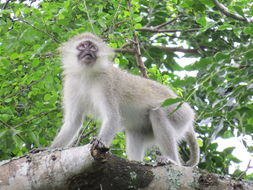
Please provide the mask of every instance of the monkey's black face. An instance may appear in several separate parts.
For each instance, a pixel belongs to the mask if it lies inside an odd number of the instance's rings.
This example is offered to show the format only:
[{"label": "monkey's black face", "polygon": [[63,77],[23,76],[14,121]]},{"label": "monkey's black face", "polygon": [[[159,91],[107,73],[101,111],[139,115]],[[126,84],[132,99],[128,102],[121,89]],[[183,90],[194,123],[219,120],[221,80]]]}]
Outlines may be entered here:
[{"label": "monkey's black face", "polygon": [[86,64],[90,64],[96,61],[97,56],[96,54],[98,50],[98,47],[90,41],[88,40],[86,41],[84,41],[79,44],[76,48],[78,50],[79,50],[78,56],[78,60],[82,63]]}]

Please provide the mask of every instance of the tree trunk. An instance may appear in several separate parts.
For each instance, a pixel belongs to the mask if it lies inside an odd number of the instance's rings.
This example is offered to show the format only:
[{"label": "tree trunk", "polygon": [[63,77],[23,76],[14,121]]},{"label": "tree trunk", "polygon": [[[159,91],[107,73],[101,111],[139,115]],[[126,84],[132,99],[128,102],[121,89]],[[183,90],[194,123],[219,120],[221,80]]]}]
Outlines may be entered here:
[{"label": "tree trunk", "polygon": [[5,161],[0,162],[0,190],[77,190],[124,190],[128,189],[163,190],[201,190],[205,189],[212,190],[253,190],[253,182],[247,181],[238,181],[208,173],[195,168],[186,168],[173,165],[157,166],[152,166],[137,162],[128,161],[109,154],[96,149],[92,149],[92,145],[86,145],[86,146],[64,149],[49,150],[35,154],[29,154],[26,156]]}]

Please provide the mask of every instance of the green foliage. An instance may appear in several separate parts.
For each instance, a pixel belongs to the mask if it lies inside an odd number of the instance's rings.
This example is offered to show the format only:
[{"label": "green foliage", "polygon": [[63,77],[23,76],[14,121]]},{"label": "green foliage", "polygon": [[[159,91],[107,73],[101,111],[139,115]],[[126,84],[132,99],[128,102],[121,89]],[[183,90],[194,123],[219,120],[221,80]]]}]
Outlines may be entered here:
[{"label": "green foliage", "polygon": [[[48,146],[54,137],[62,122],[61,99],[61,70],[59,57],[57,49],[61,43],[73,36],[84,31],[91,31],[107,39],[112,48],[121,48],[125,43],[133,40],[133,32],[143,27],[155,27],[170,20],[175,19],[173,23],[164,26],[160,29],[175,30],[179,32],[166,32],[158,33],[137,31],[137,35],[141,43],[142,56],[150,78],[172,87],[182,98],[169,99],[164,103],[168,105],[182,101],[189,101],[194,107],[197,113],[196,124],[202,155],[199,167],[215,173],[227,174],[230,164],[240,162],[233,153],[234,147],[225,149],[221,152],[217,150],[218,145],[215,141],[216,137],[224,138],[252,136],[253,130],[253,45],[252,41],[253,33],[253,24],[227,17],[216,8],[210,0],[186,0],[160,1],[132,0],[130,9],[126,1],[120,0],[113,0],[107,1],[97,0],[95,4],[90,0],[83,1],[73,0],[60,0],[39,2],[33,1],[12,1],[1,3],[0,20],[0,150],[0,160],[23,155],[33,147]],[[228,1],[219,0],[227,7],[229,12],[248,18],[253,17],[253,6],[250,0]],[[117,54],[115,60],[116,64],[134,74],[140,74],[133,54]],[[197,51],[193,53],[187,52],[183,54],[183,58],[196,58],[195,63],[183,67],[179,65],[177,61],[182,56],[173,50],[163,50],[156,46],[184,48]],[[125,147],[124,134],[120,132],[113,142],[113,153],[124,156]],[[196,77],[187,76],[183,78],[176,75],[174,71],[199,71]],[[249,152],[253,155],[253,148],[242,137],[242,142]],[[242,171],[238,170],[233,175],[241,176]],[[90,139],[86,137],[81,144],[87,143]],[[87,127],[87,133],[94,128]],[[252,174],[245,178],[252,179]]]}]

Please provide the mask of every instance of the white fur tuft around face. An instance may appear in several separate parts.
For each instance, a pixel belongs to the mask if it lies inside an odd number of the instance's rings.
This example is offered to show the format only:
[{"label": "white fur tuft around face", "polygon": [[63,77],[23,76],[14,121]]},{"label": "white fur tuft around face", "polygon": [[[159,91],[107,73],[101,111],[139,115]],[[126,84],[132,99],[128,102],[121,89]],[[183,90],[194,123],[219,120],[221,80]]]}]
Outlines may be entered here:
[{"label": "white fur tuft around face", "polygon": [[[103,41],[91,33],[87,32],[83,33],[74,37],[70,40],[62,45],[59,49],[62,55],[62,62],[64,70],[68,72],[69,73],[73,72],[73,73],[94,72],[100,71],[104,69],[110,64],[112,64],[111,60],[114,56],[114,52],[112,48],[108,47]],[[98,46],[98,51],[96,55],[97,56],[96,63],[96,64],[87,65],[85,64],[81,64],[78,60],[77,56],[79,52],[76,47],[82,42],[88,40],[92,42]],[[104,51],[100,51],[101,48]]]}]

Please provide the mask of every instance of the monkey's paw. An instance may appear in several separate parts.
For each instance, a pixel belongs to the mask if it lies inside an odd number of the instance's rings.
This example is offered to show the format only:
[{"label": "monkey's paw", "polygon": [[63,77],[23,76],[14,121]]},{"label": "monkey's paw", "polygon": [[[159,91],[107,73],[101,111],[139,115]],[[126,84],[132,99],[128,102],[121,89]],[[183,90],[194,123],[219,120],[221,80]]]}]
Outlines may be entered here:
[{"label": "monkey's paw", "polygon": [[92,144],[91,150],[91,154],[95,160],[104,160],[105,158],[106,153],[109,151],[109,147],[106,146],[98,137],[94,137],[90,143],[91,144]]},{"label": "monkey's paw", "polygon": [[160,166],[169,165],[174,164],[172,165],[177,165],[179,164],[169,158],[164,156],[157,156],[157,165]]}]

